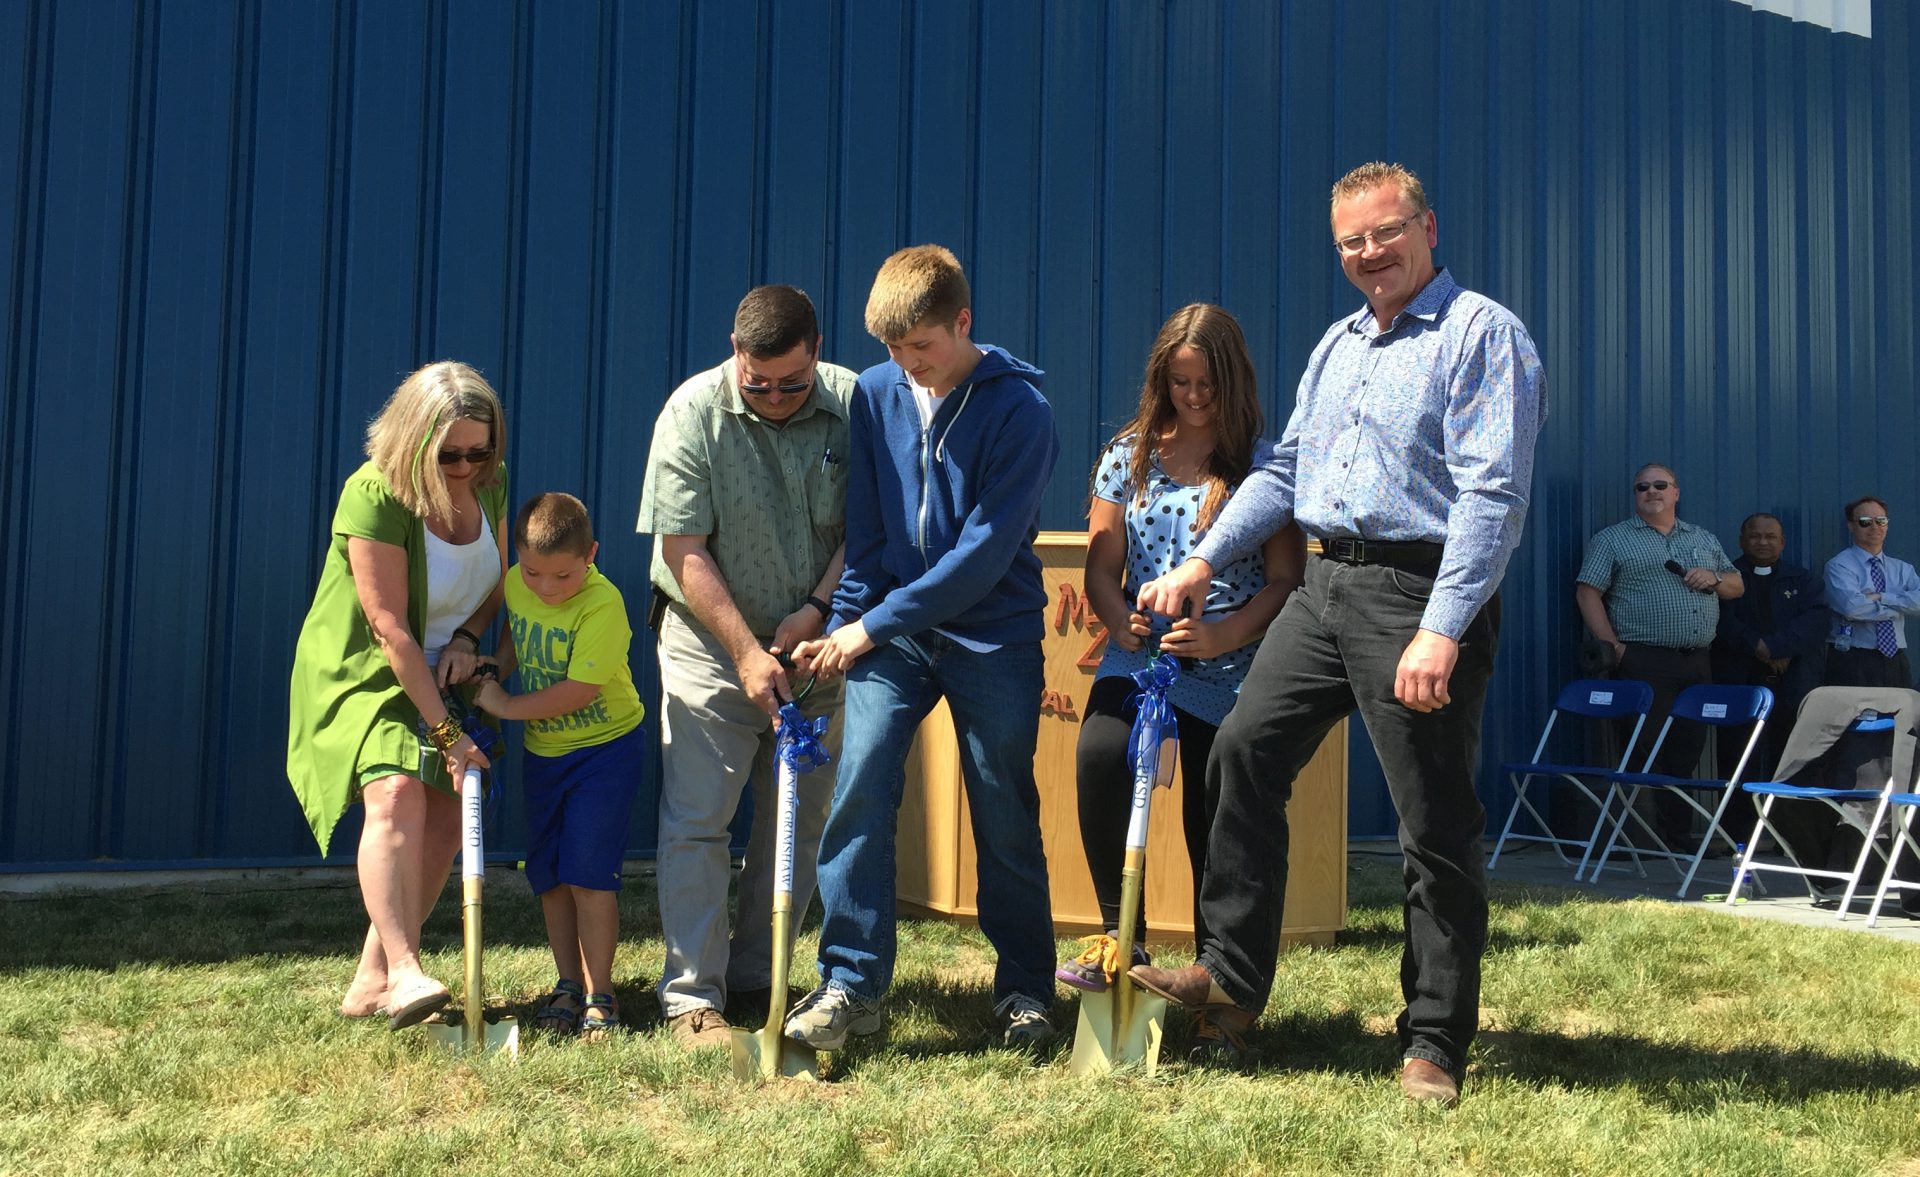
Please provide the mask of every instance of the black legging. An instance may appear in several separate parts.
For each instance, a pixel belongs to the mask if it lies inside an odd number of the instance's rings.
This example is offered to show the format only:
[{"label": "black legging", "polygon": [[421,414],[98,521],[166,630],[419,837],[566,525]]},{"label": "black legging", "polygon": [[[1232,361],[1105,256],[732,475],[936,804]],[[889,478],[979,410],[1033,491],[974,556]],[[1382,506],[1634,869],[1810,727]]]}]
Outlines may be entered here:
[{"label": "black legging", "polygon": [[[1083,844],[1107,932],[1117,932],[1123,867],[1133,776],[1127,755],[1133,714],[1125,703],[1138,688],[1130,677],[1110,676],[1096,679],[1088,697],[1076,753],[1079,821]],[[1206,793],[1206,763],[1218,728],[1175,707],[1180,740],[1179,750],[1184,796],[1182,823],[1194,879],[1196,944],[1206,937],[1197,905],[1214,805]],[[1144,896],[1135,942],[1142,940],[1146,925]]]}]

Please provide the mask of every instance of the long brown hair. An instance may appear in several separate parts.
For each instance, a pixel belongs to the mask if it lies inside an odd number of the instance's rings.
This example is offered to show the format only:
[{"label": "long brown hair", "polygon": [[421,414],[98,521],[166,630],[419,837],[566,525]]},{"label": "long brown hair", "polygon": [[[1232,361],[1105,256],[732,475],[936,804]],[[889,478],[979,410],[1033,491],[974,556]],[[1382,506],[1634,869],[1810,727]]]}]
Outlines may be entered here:
[{"label": "long brown hair", "polygon": [[1168,370],[1175,354],[1183,347],[1192,347],[1206,359],[1213,388],[1215,446],[1202,466],[1207,488],[1191,530],[1198,532],[1210,527],[1234,489],[1251,469],[1254,443],[1266,429],[1254,369],[1241,327],[1231,313],[1214,304],[1194,303],[1175,311],[1164,323],[1149,353],[1136,416],[1116,433],[1114,441],[1133,441],[1128,478],[1143,502],[1158,440],[1176,418]]}]

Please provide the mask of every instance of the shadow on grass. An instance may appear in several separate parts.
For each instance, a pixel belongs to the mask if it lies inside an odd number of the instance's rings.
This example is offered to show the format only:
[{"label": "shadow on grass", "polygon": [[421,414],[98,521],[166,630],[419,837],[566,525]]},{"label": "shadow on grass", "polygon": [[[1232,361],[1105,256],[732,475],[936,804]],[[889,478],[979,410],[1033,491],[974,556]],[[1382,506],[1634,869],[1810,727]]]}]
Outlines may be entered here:
[{"label": "shadow on grass", "polygon": [[[1584,939],[1577,931],[1567,928],[1519,933],[1495,926],[1489,930],[1487,949],[1488,954],[1542,947],[1565,948],[1579,945]],[[1392,922],[1342,930],[1335,933],[1335,947],[1377,950],[1396,948],[1403,944],[1404,934],[1400,923]]]},{"label": "shadow on grass", "polygon": [[[1809,1048],[1789,1049],[1756,1045],[1720,1049],[1613,1034],[1572,1035],[1550,1032],[1505,1030],[1479,1033],[1471,1060],[1470,1077],[1500,1076],[1541,1089],[1631,1088],[1647,1101],[1677,1111],[1702,1111],[1730,1101],[1792,1104],[1832,1093],[1900,1090],[1920,1084],[1920,1068],[1890,1056],[1838,1056]],[[1246,1069],[1258,1073],[1309,1071],[1392,1077],[1401,1058],[1396,1035],[1368,1030],[1354,1013],[1348,1012],[1327,1016],[1297,1015],[1262,1020],[1248,1037],[1256,1058]],[[1185,1047],[1185,1019],[1169,1028],[1169,1037],[1175,1050]]]},{"label": "shadow on grass", "polygon": [[[357,886],[323,888],[197,891],[179,889],[15,898],[0,902],[0,976],[41,968],[115,968],[138,964],[171,965],[216,964],[251,957],[355,957],[367,927],[366,913]],[[490,871],[485,900],[485,929],[488,948],[544,948],[548,944],[539,902],[517,873]],[[621,899],[621,940],[658,939],[660,927],[653,881],[629,879]],[[426,951],[460,948],[462,919],[460,882],[452,878],[423,928],[422,945]]]}]

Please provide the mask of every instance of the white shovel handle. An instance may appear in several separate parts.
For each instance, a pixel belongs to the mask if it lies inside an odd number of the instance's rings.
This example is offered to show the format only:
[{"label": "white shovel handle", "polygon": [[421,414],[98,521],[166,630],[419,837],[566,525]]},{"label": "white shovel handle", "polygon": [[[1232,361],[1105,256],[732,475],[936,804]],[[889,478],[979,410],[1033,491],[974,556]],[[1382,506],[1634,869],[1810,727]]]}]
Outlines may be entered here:
[{"label": "white shovel handle", "polygon": [[1159,752],[1161,741],[1155,740],[1149,750],[1141,756],[1139,764],[1135,768],[1132,793],[1132,803],[1126,842],[1127,849],[1144,849],[1148,839],[1148,827],[1151,797],[1158,774]]},{"label": "white shovel handle", "polygon": [[479,879],[484,877],[484,851],[482,821],[482,772],[476,767],[468,767],[464,773],[461,792],[462,810],[462,879]]},{"label": "white shovel handle", "polygon": [[774,892],[778,895],[791,895],[793,890],[795,831],[797,811],[797,770],[783,756],[776,756],[777,804]]}]

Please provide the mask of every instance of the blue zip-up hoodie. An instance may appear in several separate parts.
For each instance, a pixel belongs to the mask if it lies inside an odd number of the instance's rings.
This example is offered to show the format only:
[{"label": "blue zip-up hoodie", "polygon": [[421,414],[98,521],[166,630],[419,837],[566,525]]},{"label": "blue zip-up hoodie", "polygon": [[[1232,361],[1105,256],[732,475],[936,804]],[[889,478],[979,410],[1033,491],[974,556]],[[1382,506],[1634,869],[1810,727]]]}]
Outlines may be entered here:
[{"label": "blue zip-up hoodie", "polygon": [[890,360],[861,373],[850,406],[845,569],[835,594],[832,630],[859,619],[875,645],[932,628],[993,645],[1042,639],[1047,597],[1034,547],[1040,503],[1059,450],[1050,406],[1038,389],[1044,373],[996,347],[986,347],[969,379],[945,397],[925,430],[905,371]]}]

